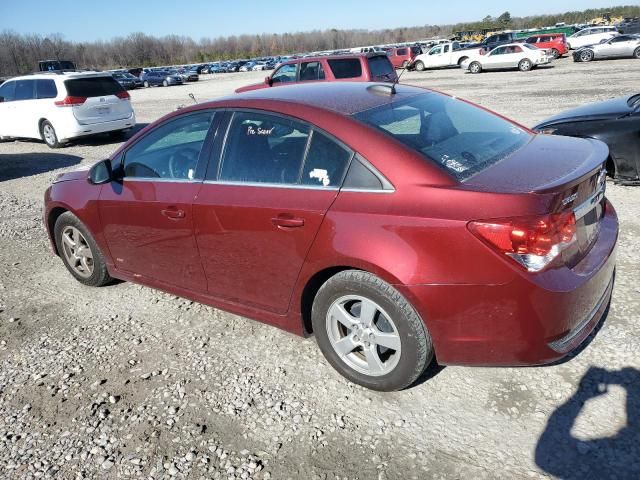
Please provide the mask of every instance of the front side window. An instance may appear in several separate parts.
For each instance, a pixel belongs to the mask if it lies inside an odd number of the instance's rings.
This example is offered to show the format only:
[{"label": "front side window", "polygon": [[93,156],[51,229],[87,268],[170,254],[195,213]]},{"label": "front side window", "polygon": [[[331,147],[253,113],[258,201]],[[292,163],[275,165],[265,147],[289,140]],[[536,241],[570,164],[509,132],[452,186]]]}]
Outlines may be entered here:
[{"label": "front side window", "polygon": [[504,47],[499,47],[495,49],[488,55],[492,56],[505,54],[506,52],[506,48]]},{"label": "front side window", "polygon": [[304,81],[321,80],[325,79],[324,71],[321,62],[316,61],[314,62],[305,62],[301,63],[300,68],[300,81]]},{"label": "front side window", "polygon": [[34,85],[35,87],[35,81],[31,80],[17,80],[15,90],[15,101],[24,100],[30,100],[35,98]]},{"label": "front side window", "polygon": [[272,77],[272,83],[277,83],[296,82],[296,76],[297,64],[287,64],[282,66],[276,71]]},{"label": "front side window", "polygon": [[278,116],[249,112],[235,112],[229,127],[220,170],[219,179],[225,181],[253,183],[296,184],[299,178],[310,130],[307,125]]},{"label": "front side window", "polygon": [[530,134],[514,124],[463,101],[433,93],[426,93],[409,98],[404,101],[388,103],[379,107],[356,114],[354,118],[370,125],[423,155],[426,161],[435,163],[443,168],[459,181],[463,181],[478,172],[508,156],[526,144],[531,138]]},{"label": "front side window", "polygon": [[156,128],[132,146],[126,153],[124,159],[124,173],[126,178],[194,180],[199,156],[215,112],[208,111],[188,114],[172,119]]},{"label": "front side window", "polygon": [[359,58],[351,58],[349,59],[329,59],[328,63],[334,76],[336,79],[355,78],[362,76],[362,66]]},{"label": "front side window", "polygon": [[440,46],[436,47],[434,47],[429,53],[429,55],[437,55],[441,54],[442,50],[442,47]]},{"label": "front side window", "polygon": [[4,102],[9,102],[14,100],[15,96],[15,89],[16,81],[10,81],[6,82],[0,86],[0,97],[2,97]]}]

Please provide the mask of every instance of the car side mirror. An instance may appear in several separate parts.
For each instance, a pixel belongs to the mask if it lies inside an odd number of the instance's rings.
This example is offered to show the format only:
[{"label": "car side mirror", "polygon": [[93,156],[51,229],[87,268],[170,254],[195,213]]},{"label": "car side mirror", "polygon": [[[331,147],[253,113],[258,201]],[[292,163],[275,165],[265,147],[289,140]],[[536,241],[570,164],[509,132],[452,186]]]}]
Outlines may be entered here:
[{"label": "car side mirror", "polygon": [[271,77],[270,76],[266,76],[264,81],[266,85],[271,86],[272,86],[273,82]]},{"label": "car side mirror", "polygon": [[110,182],[116,179],[116,175],[114,173],[110,159],[106,159],[99,162],[93,165],[89,171],[88,177],[87,179],[90,184],[97,185],[105,184]]}]

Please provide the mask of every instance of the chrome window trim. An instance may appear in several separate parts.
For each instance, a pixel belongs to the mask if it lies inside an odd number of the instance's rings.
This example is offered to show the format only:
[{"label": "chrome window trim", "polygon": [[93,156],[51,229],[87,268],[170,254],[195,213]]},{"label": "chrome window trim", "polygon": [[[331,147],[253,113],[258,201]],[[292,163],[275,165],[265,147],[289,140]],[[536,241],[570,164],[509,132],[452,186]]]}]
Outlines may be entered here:
[{"label": "chrome window trim", "polygon": [[605,179],[593,195],[576,207],[573,210],[576,221],[580,220],[582,218],[587,214],[603,199],[605,195],[606,183],[606,176]]},{"label": "chrome window trim", "polygon": [[123,177],[123,182],[143,182],[166,183],[202,183],[202,179],[178,179],[174,178],[152,177]]},{"label": "chrome window trim", "polygon": [[387,189],[367,189],[347,188],[343,188],[339,190],[342,192],[357,193],[365,193],[386,194],[390,194],[395,193],[395,189],[391,190]]},{"label": "chrome window trim", "polygon": [[283,184],[273,183],[250,182],[234,181],[223,181],[205,180],[203,184],[218,185],[238,186],[251,187],[259,187],[272,188],[293,189],[314,190],[325,191],[339,191],[340,187],[329,187],[305,185],[281,183]]}]

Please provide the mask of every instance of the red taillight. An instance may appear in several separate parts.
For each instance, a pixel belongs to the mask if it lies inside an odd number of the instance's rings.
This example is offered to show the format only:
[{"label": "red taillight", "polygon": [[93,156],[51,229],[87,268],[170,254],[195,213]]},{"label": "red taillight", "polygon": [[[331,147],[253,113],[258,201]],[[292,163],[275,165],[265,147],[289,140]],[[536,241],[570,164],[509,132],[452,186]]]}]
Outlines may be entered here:
[{"label": "red taillight", "polygon": [[130,99],[130,94],[126,91],[124,90],[117,93],[116,94],[117,97],[121,99],[126,100]]},{"label": "red taillight", "polygon": [[475,221],[468,224],[469,230],[491,247],[515,260],[530,271],[540,271],[559,255],[562,250],[575,241],[576,237],[576,219],[572,211],[538,217],[520,217],[482,221]]},{"label": "red taillight", "polygon": [[66,96],[63,100],[57,101],[54,102],[56,106],[64,107],[68,106],[81,105],[87,100],[87,97],[70,96]]}]

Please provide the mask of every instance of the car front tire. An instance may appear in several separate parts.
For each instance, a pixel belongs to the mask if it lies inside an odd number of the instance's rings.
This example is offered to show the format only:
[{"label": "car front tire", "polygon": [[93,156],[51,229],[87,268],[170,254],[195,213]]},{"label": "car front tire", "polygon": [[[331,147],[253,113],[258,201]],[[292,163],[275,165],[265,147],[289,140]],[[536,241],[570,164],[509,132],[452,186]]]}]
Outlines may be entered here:
[{"label": "car front tire", "polygon": [[525,72],[529,71],[533,68],[533,64],[530,60],[525,58],[520,61],[518,65],[518,69],[523,72]]},{"label": "car front tire", "polygon": [[85,285],[97,287],[105,285],[112,281],[112,277],[109,275],[103,255],[90,232],[80,220],[72,212],[65,212],[56,219],[54,230],[54,236],[58,252],[69,272],[81,283]]},{"label": "car front tire", "polygon": [[581,62],[589,62],[593,60],[594,56],[594,55],[593,51],[589,50],[585,50],[581,52],[580,53],[579,58]]},{"label": "car front tire", "polygon": [[168,87],[169,84],[168,84],[167,80],[164,80],[162,84],[164,87]]},{"label": "car front tire", "polygon": [[553,59],[558,59],[560,56],[560,54],[558,50],[554,48],[551,51],[551,52]]},{"label": "car front tire", "polygon": [[469,66],[469,71],[473,74],[477,74],[482,72],[482,66],[479,62],[475,61],[476,62],[472,62]]},{"label": "car front tire", "polygon": [[150,85],[148,81],[144,81],[143,85],[145,88],[149,88]]},{"label": "car front tire", "polygon": [[415,69],[415,70],[419,71],[423,71],[425,70],[425,66],[423,62],[422,61],[418,61],[414,63]]},{"label": "car front tire", "polygon": [[413,384],[424,371],[434,357],[432,340],[422,320],[407,300],[393,287],[371,273],[355,270],[347,270],[334,275],[319,290],[314,300],[312,310],[312,324],[318,345],[328,362],[345,378],[364,387],[380,391],[394,391],[403,389]]},{"label": "car front tire", "polygon": [[636,59],[640,59],[640,47],[639,47],[637,48],[636,48],[633,54],[633,55]]},{"label": "car front tire", "polygon": [[55,130],[53,126],[49,121],[46,120],[41,123],[41,137],[48,147],[54,149],[59,148],[63,145],[59,141]]}]

